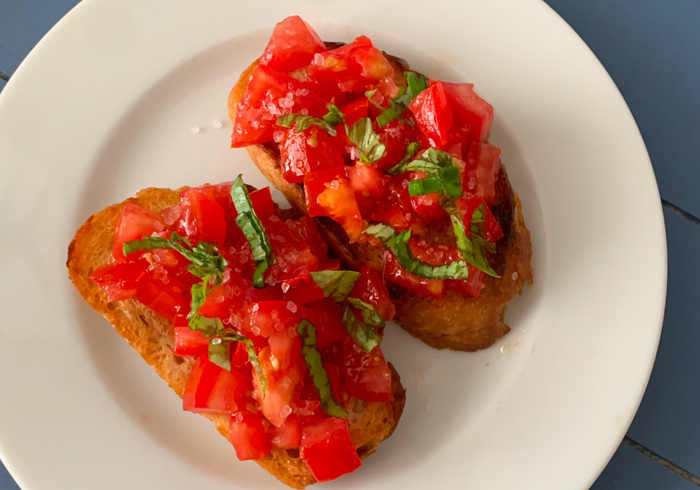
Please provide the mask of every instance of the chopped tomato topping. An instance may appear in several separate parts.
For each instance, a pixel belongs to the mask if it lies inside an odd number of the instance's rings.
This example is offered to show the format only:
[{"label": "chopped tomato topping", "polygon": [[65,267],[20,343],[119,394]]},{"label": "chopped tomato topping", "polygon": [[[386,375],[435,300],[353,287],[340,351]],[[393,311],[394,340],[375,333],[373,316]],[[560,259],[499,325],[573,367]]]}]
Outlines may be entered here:
[{"label": "chopped tomato topping", "polygon": [[363,350],[348,336],[343,342],[343,355],[344,359],[343,374],[346,388],[350,395],[366,401],[389,401],[394,399],[391,388],[391,373],[379,346],[368,353]]},{"label": "chopped tomato topping", "polygon": [[344,229],[351,241],[360,241],[364,227],[358,204],[353,190],[348,181],[343,178],[338,178],[325,185],[326,189],[321,192],[317,198],[317,202],[324,211],[326,216],[330,217],[339,223]]},{"label": "chopped tomato topping", "polygon": [[200,357],[195,363],[188,379],[183,396],[183,409],[187,411],[202,412],[233,413],[238,410],[238,402],[245,402],[246,393],[252,389],[250,378],[236,371],[228,371]]},{"label": "chopped tomato topping", "polygon": [[409,107],[413,114],[419,127],[432,146],[441,147],[447,143],[448,133],[453,125],[453,116],[442,82],[437,82],[419,94],[411,103]]},{"label": "chopped tomato topping", "polygon": [[229,428],[229,438],[236,452],[238,459],[242,461],[251,460],[258,460],[263,458],[269,453],[271,448],[266,436],[266,432],[262,417],[258,414],[248,412],[240,411],[231,416]]},{"label": "chopped tomato topping", "polygon": [[366,264],[360,271],[360,275],[350,293],[350,296],[360,299],[374,306],[377,311],[385,321],[390,321],[396,313],[394,305],[392,304],[388,289],[386,287],[380,274],[370,265]]},{"label": "chopped tomato topping", "polygon": [[298,16],[290,16],[275,26],[273,33],[261,58],[261,64],[281,72],[289,72],[308,65],[311,61],[315,53],[327,50],[325,45],[316,32],[303,20]]},{"label": "chopped tomato topping", "polygon": [[477,95],[474,89],[474,85],[470,83],[458,83],[438,82],[443,86],[445,94],[451,109],[455,123],[467,129],[471,141],[486,141],[490,132],[494,115],[493,108],[490,104]]},{"label": "chopped tomato topping", "polygon": [[347,421],[336,418],[328,418],[306,427],[302,431],[300,455],[318,482],[322,482],[332,480],[342,475],[353,471],[361,465],[361,461],[350,439],[349,428]]},{"label": "chopped tomato topping", "polygon": [[107,292],[108,301],[119,301],[128,299],[132,297],[137,293],[138,287],[138,280],[145,272],[149,263],[145,260],[137,260],[139,261],[121,262],[117,262],[100,267],[93,272],[90,277],[97,285]]},{"label": "chopped tomato topping", "polygon": [[124,243],[128,241],[137,240],[163,232],[166,229],[164,223],[160,216],[140,206],[131,203],[127,203],[123,208],[116,220],[114,229],[115,241],[113,252],[114,259],[120,260],[124,259],[123,248]]},{"label": "chopped tomato topping", "polygon": [[294,183],[301,183],[307,173],[328,168],[342,167],[344,163],[341,144],[339,139],[331,136],[325,131],[313,126],[301,132],[297,132],[295,126],[284,131],[280,146],[280,160],[285,180]]}]

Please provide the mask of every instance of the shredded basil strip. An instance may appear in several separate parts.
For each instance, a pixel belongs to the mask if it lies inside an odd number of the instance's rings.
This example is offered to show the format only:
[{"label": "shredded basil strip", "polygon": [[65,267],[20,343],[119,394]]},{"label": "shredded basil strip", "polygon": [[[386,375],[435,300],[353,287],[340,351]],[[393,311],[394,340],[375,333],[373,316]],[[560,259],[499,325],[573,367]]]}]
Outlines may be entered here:
[{"label": "shredded basil strip", "polygon": [[363,318],[364,323],[370,326],[383,327],[385,326],[385,322],[374,306],[356,297],[347,297],[346,301],[355,308],[359,310]]},{"label": "shredded basil strip", "polygon": [[318,393],[323,411],[329,415],[340,418],[347,419],[348,413],[339,402],[333,393],[328,376],[323,365],[320,353],[316,346],[316,330],[313,324],[304,319],[298,324],[296,330],[302,342],[302,352],[309,374]]},{"label": "shredded basil strip", "polygon": [[386,149],[385,145],[380,142],[380,136],[372,129],[372,120],[368,117],[362,117],[355,124],[350,127],[346,124],[345,127],[348,138],[357,148],[362,162],[367,163],[372,163],[377,161],[384,156]]},{"label": "shredded basil strip", "polygon": [[393,254],[401,266],[408,272],[425,279],[468,279],[468,270],[467,263],[463,260],[455,261],[449,264],[434,266],[422,262],[413,255],[408,244],[411,234],[410,230],[403,230],[397,235],[395,230],[391,226],[381,223],[370,225],[363,233],[377,237]]},{"label": "shredded basil strip", "polygon": [[248,193],[247,187],[243,181],[240,174],[234,182],[231,188],[231,197],[238,214],[236,219],[236,223],[242,231],[250,245],[256,266],[253,281],[254,287],[259,288],[264,287],[264,279],[263,275],[266,269],[273,264],[275,260],[270,242],[264,227],[256,214]]},{"label": "shredded basil strip", "polygon": [[226,370],[231,371],[231,364],[230,349],[227,343],[223,342],[221,338],[215,338],[210,340],[208,348],[208,357],[209,361]]},{"label": "shredded basil strip", "polygon": [[493,277],[499,278],[500,276],[493,270],[484,256],[483,251],[485,249],[490,252],[495,253],[495,247],[483,238],[483,211],[481,217],[481,222],[482,230],[478,229],[479,211],[483,205],[478,208],[474,211],[472,219],[476,216],[477,222],[473,223],[471,233],[467,234],[466,228],[460,211],[453,202],[443,203],[443,208],[447,211],[450,217],[456,239],[457,246],[464,260],[476,268]]},{"label": "shredded basil strip", "polygon": [[443,183],[439,177],[428,177],[422,179],[410,180],[408,183],[408,187],[409,195],[413,197],[427,195],[443,191]]},{"label": "shredded basil strip", "polygon": [[227,261],[220,255],[215,244],[207,242],[200,242],[196,247],[192,247],[191,243],[185,238],[175,233],[171,233],[170,238],[152,237],[146,237],[140,240],[136,240],[125,242],[123,246],[123,252],[125,256],[136,252],[169,249],[175,250],[191,262],[187,267],[188,271],[197,277],[202,278],[208,275],[214,275],[220,280],[225,266],[228,265]]},{"label": "shredded basil strip", "polygon": [[[214,362],[211,357],[211,346],[215,343],[227,343],[236,341],[243,342],[246,348],[249,359],[254,369],[260,380],[263,397],[266,393],[266,379],[262,371],[252,340],[231,329],[225,329],[217,338],[213,338],[210,343],[209,358],[210,361]],[[230,355],[230,349],[227,349],[227,355]],[[229,371],[230,369],[230,356],[229,358]]]},{"label": "shredded basil strip", "polygon": [[357,345],[365,352],[370,352],[381,342],[381,338],[377,333],[373,327],[359,320],[350,307],[346,305],[344,309],[343,322],[346,327],[346,329]]},{"label": "shredded basil strip", "polygon": [[279,116],[276,123],[280,126],[290,128],[294,126],[297,134],[307,129],[312,125],[324,130],[331,136],[336,136],[337,133],[335,127],[337,125],[345,122],[345,118],[341,111],[334,104],[328,104],[327,107],[329,111],[323,118],[319,118],[308,115],[295,113]]},{"label": "shredded basil strip", "polygon": [[339,271],[324,270],[311,272],[311,277],[322,290],[325,296],[336,302],[340,302],[344,300],[352,290],[356,281],[360,277],[360,272],[343,270]]},{"label": "shredded basil strip", "polygon": [[382,113],[376,118],[379,127],[383,128],[395,119],[400,119],[404,111],[407,110],[410,104],[420,92],[426,89],[428,85],[427,77],[408,71],[404,73],[407,84],[407,88],[401,87],[397,96],[389,100],[389,108],[384,108],[376,104],[371,98],[376,90],[366,92],[366,97],[377,107],[382,109]]},{"label": "shredded basil strip", "polygon": [[[400,162],[385,172],[390,175],[398,175],[405,172],[412,171],[422,171],[431,176],[437,176],[440,168],[454,166],[451,155],[441,150],[433,148],[429,148],[421,154],[418,158],[411,160],[405,158]],[[416,142],[416,152],[418,148]]]}]

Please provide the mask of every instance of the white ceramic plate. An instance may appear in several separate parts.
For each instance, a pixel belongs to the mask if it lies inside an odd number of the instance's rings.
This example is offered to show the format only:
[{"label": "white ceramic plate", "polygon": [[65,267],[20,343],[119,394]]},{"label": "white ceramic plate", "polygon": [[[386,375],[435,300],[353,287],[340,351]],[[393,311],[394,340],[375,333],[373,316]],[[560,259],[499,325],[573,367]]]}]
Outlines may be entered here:
[{"label": "white ceramic plate", "polygon": [[438,77],[472,82],[497,111],[492,140],[500,145],[533,238],[536,283],[511,305],[507,318],[514,330],[491,349],[473,354],[434,351],[392,326],[383,346],[408,387],[408,402],[397,432],[354,474],[324,486],[329,489],[516,488],[581,489],[591,484],[614,451],[633,417],[651,370],[662,322],[666,277],[664,228],[658,192],[644,145],[630,113],[607,73],[580,39],[543,1],[525,0],[414,2],[252,1],[89,0],[79,5],[40,42],[0,95],[0,201],[1,205],[0,280],[0,454],[23,489],[224,488],[282,488],[275,480],[252,463],[238,463],[230,446],[204,419],[181,411],[177,397],[73,290],[64,267],[66,249],[76,228],[91,214],[148,186],[171,187],[229,180],[241,171],[254,186],[265,183],[242,150],[230,150],[226,97],[242,69],[261,52],[275,22],[299,12],[325,39],[346,41],[366,33],[384,50],[408,59],[415,68]]}]

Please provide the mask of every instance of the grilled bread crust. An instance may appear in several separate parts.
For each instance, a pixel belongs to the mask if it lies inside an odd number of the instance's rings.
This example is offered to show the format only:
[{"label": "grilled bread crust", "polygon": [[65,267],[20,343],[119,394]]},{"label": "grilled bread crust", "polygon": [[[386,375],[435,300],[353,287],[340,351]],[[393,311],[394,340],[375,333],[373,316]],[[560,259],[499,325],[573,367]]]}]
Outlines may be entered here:
[{"label": "grilled bread crust", "polygon": [[[491,265],[501,278],[485,277],[483,290],[478,298],[465,296],[449,289],[442,300],[430,298],[398,285],[388,283],[392,301],[396,307],[396,322],[409,333],[434,348],[467,351],[474,351],[488,347],[511,329],[504,323],[504,316],[509,302],[522,292],[524,285],[533,282],[532,256],[530,233],[525,225],[519,197],[510,184],[505,168],[503,164],[496,185],[496,205],[492,209],[505,235],[497,245],[497,254]],[[315,218],[321,232],[331,248],[349,268],[358,270],[368,262],[380,273],[384,270],[383,249],[367,243],[351,243],[340,225],[327,217]],[[297,212],[307,214],[303,185],[288,183],[283,176],[277,144],[271,143],[246,147],[249,156],[272,185],[282,192]],[[256,60],[242,74],[230,93],[228,101],[228,110],[231,121],[235,121],[236,109],[244,94],[249,80],[260,60]],[[409,67],[406,61],[384,53],[395,69],[397,85],[405,86],[403,74]],[[431,230],[428,239],[443,240],[454,236],[450,226]],[[336,43],[326,43],[329,48],[336,47]]]},{"label": "grilled bread crust", "polygon": [[[109,302],[106,293],[91,281],[90,276],[97,267],[114,262],[112,251],[114,243],[114,221],[127,203],[132,203],[157,213],[179,203],[179,190],[148,188],[139,192],[136,196],[93,215],[79,229],[69,247],[67,263],[70,278],[78,291],[89,304],[112,324],[115,329],[168,384],[181,398],[195,358],[177,356],[173,353],[174,331],[171,323],[134,299],[123,301]],[[350,435],[359,455],[363,458],[375,452],[379,443],[389,437],[396,428],[405,403],[405,392],[397,372],[390,363],[394,401],[384,403],[363,401],[351,397],[346,404],[349,414]],[[261,467],[292,488],[302,489],[316,481],[296,450],[290,451],[275,449],[264,458],[256,461]],[[228,437],[229,416],[217,414],[202,414],[213,422],[224,437]],[[93,328],[102,328],[101,324]]]}]

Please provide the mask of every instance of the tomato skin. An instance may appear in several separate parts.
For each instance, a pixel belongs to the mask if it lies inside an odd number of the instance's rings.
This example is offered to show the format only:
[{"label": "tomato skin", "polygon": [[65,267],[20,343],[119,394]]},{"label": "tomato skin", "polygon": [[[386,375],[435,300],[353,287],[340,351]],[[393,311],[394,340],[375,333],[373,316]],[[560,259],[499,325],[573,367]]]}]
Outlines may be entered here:
[{"label": "tomato skin", "polygon": [[341,225],[352,242],[359,241],[363,238],[362,232],[364,229],[364,225],[358,204],[353,190],[347,179],[339,178],[332,181],[326,185],[326,189],[321,192],[316,199],[318,204],[323,208],[325,214]]},{"label": "tomato skin", "polygon": [[364,352],[349,335],[343,342],[343,374],[344,384],[349,394],[361,400],[370,401],[384,402],[393,400],[391,385],[391,373],[379,345],[370,352]]},{"label": "tomato skin", "polygon": [[408,172],[397,176],[384,175],[384,183],[386,191],[385,198],[375,204],[375,209],[371,216],[373,221],[389,223],[395,229],[400,231],[409,228],[415,219],[408,189],[408,181],[410,180],[412,173]]},{"label": "tomato skin", "polygon": [[181,195],[181,211],[178,229],[179,234],[185,237],[194,244],[201,241],[214,243],[221,246],[226,236],[227,224],[224,209],[215,201],[196,189],[187,189]]},{"label": "tomato skin", "polygon": [[484,272],[468,264],[469,276],[467,280],[447,280],[447,287],[464,295],[475,297],[479,297],[483,288],[482,287],[485,275]]},{"label": "tomato skin", "polygon": [[304,242],[299,236],[295,236],[286,224],[276,217],[272,217],[264,223],[269,240],[275,257],[275,262],[266,273],[265,278],[266,283],[271,285],[282,283],[289,285],[295,285],[310,278],[310,272],[318,269],[319,261],[311,251],[309,244]]},{"label": "tomato skin", "polygon": [[274,70],[264,65],[258,65],[254,71],[247,85],[246,90],[237,108],[232,135],[232,147],[241,147],[273,141],[273,133],[278,127],[276,123],[278,115],[307,111],[310,116],[321,117],[326,114],[327,110],[325,101],[315,93],[313,86],[308,83],[301,82],[288,75]]},{"label": "tomato skin", "polygon": [[[257,393],[257,401],[265,418],[272,424],[277,427],[281,426],[291,414],[293,401],[298,394],[302,387],[302,377],[305,369],[301,355],[301,341],[298,336],[292,337],[285,335],[276,337],[275,350],[272,345],[262,348],[258,355],[259,364],[266,381],[266,391],[263,395],[261,381],[257,374],[253,371],[253,385]],[[286,342],[285,336],[290,340]],[[275,337],[270,337],[271,342]]]},{"label": "tomato skin", "polygon": [[483,196],[487,203],[492,204],[495,202],[495,184],[499,174],[501,166],[500,159],[501,149],[490,144],[476,142],[469,145],[466,156],[465,167],[463,174],[463,188],[465,193]]},{"label": "tomato skin", "polygon": [[115,243],[113,249],[113,256],[118,261],[126,259],[123,253],[123,246],[126,241],[139,240],[145,237],[149,237],[165,230],[165,226],[160,216],[140,206],[131,203],[127,203],[122,210],[116,219],[114,229]]},{"label": "tomato skin", "polygon": [[270,441],[273,447],[281,449],[293,449],[298,448],[301,442],[301,417],[294,415],[292,415],[287,418],[283,424],[278,427],[272,426],[270,428]]},{"label": "tomato skin", "polygon": [[295,330],[301,320],[301,316],[299,308],[295,303],[288,301],[262,301],[251,304],[247,306],[243,309],[240,330],[241,334],[248,336],[260,336],[266,338],[282,333],[286,334],[290,330]]},{"label": "tomato skin", "polygon": [[270,452],[271,448],[266,436],[266,433],[262,418],[259,414],[247,412],[239,411],[231,416],[229,427],[229,439],[234,447],[237,456],[240,461],[253,460],[258,460],[263,458]]},{"label": "tomato skin", "polygon": [[416,292],[435,299],[440,299],[444,298],[445,284],[443,280],[431,280],[418,277],[404,270],[399,264],[391,252],[387,251],[384,254],[384,260],[385,264],[384,275],[385,279],[399,285]]},{"label": "tomato skin", "polygon": [[394,305],[392,304],[389,292],[380,275],[371,265],[367,264],[360,270],[360,275],[355,283],[350,295],[371,304],[385,321],[390,321],[395,316],[396,312]]},{"label": "tomato skin", "polygon": [[384,191],[383,184],[383,176],[381,172],[374,167],[358,162],[351,167],[347,168],[350,185],[355,192],[361,197],[374,198],[381,197]]},{"label": "tomato skin", "polygon": [[347,331],[342,321],[343,313],[342,307],[328,298],[325,298],[309,304],[308,309],[312,311],[316,316],[317,320],[311,322],[316,326],[317,342],[317,349],[322,350],[336,342],[344,340],[348,336]]},{"label": "tomato skin", "polygon": [[229,371],[222,368],[204,358],[198,358],[193,367],[187,382],[183,396],[183,410],[201,413],[213,412],[234,414],[238,409],[238,403],[245,402],[246,393],[252,389],[250,378],[236,371]]},{"label": "tomato skin", "polygon": [[480,196],[464,197],[456,199],[456,204],[462,214],[462,218],[467,229],[469,229],[473,213],[479,206],[484,205],[485,210],[484,221],[484,238],[491,243],[495,243],[504,236],[503,231],[486,203],[484,198]]},{"label": "tomato skin", "polygon": [[174,326],[175,343],[173,351],[177,356],[188,356],[199,357],[208,355],[209,339],[200,332],[191,330],[185,323],[185,326]]},{"label": "tomato skin", "polygon": [[319,421],[312,425],[306,426],[302,431],[300,455],[318,482],[323,482],[335,479],[342,475],[354,471],[361,466],[361,461],[352,443],[350,436],[348,422],[345,420],[331,417]]},{"label": "tomato skin", "polygon": [[310,172],[304,176],[304,183],[305,199],[307,211],[309,217],[328,216],[327,211],[318,202],[318,196],[326,189],[326,185],[339,178],[343,178],[347,179],[347,171],[345,166]]},{"label": "tomato skin", "polygon": [[345,117],[345,121],[348,126],[352,126],[361,118],[370,116],[372,104],[367,97],[360,97],[342,107],[341,111]]},{"label": "tomato skin", "polygon": [[315,221],[308,216],[304,216],[295,220],[289,220],[285,222],[295,236],[298,236],[302,241],[308,245],[311,252],[318,260],[318,270],[330,270],[335,268],[337,260],[328,259],[328,246],[325,240],[319,231]]},{"label": "tomato skin", "polygon": [[176,316],[179,311],[185,307],[185,293],[187,288],[183,287],[175,277],[167,277],[167,283],[165,274],[149,271],[139,279],[135,297],[141,303],[167,319],[171,320]]},{"label": "tomato skin", "polygon": [[441,82],[436,82],[428,88],[420,93],[416,97],[409,106],[415,117],[418,126],[431,144],[431,146],[441,147],[447,143],[448,132],[453,127],[453,115],[443,86]]},{"label": "tomato skin", "polygon": [[126,300],[136,295],[138,288],[138,280],[145,272],[148,267],[148,262],[142,259],[125,262],[118,262],[102,266],[95,270],[90,276],[91,280],[94,282],[107,293],[109,302]]},{"label": "tomato skin", "polygon": [[250,375],[252,367],[250,362],[250,358],[248,352],[248,348],[244,342],[235,342],[235,346],[232,346],[231,365],[232,369],[235,369],[247,375]]},{"label": "tomato skin", "polygon": [[468,132],[470,141],[483,141],[487,140],[492,126],[494,114],[493,107],[487,102],[476,94],[474,90],[474,85],[470,83],[459,83],[437,82],[442,85],[448,102],[452,111],[455,126],[460,126],[466,128]]},{"label": "tomato skin", "polygon": [[325,51],[326,46],[316,32],[299,16],[291,16],[276,24],[271,37],[261,57],[261,63],[275,70],[286,73],[308,65],[312,61],[314,53]]},{"label": "tomato skin", "polygon": [[342,167],[344,163],[340,141],[337,137],[331,137],[325,130],[312,126],[298,133],[294,127],[286,130],[280,144],[280,160],[285,180],[292,183],[302,183],[305,174],[326,168]]}]

